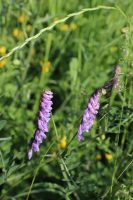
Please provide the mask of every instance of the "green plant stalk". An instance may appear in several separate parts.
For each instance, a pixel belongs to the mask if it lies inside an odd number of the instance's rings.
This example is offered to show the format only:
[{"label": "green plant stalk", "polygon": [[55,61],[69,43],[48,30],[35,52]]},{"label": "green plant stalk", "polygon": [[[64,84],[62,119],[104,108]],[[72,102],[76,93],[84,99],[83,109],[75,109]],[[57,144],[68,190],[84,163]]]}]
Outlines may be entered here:
[{"label": "green plant stalk", "polygon": [[89,11],[95,11],[100,9],[111,10],[115,10],[119,11],[122,15],[127,20],[127,17],[120,8],[116,7],[107,6],[99,5],[99,6],[92,8],[85,8],[78,12],[68,14],[67,16],[63,18],[53,22],[50,26],[47,27],[42,29],[35,35],[28,38],[21,44],[15,47],[8,53],[0,58],[0,60],[2,60],[10,56],[15,52],[21,49],[25,46],[30,42],[33,40],[35,40],[41,36],[44,32],[52,30],[56,25],[66,21],[71,18],[75,16],[77,16]]},{"label": "green plant stalk", "polygon": [[40,161],[38,167],[37,167],[33,178],[31,184],[29,188],[29,190],[27,194],[26,200],[28,200],[33,186],[35,180],[41,165],[41,164],[43,161],[46,155],[52,147],[53,146],[55,142],[52,142],[48,148],[44,155]]},{"label": "green plant stalk", "polygon": [[7,176],[5,164],[1,150],[0,153],[2,164],[2,168],[3,166],[2,170],[4,173],[6,178],[6,176]]},{"label": "green plant stalk", "polygon": [[[59,154],[59,163],[61,170],[63,176],[65,181],[67,182],[68,186],[68,188],[72,186],[71,185],[70,181],[72,181],[74,183],[75,187],[76,185],[72,178],[71,177],[71,176],[67,167],[63,158],[61,154]],[[59,136],[55,123],[53,116],[52,115],[52,120],[55,131],[56,136],[57,140],[58,142],[59,140]],[[66,194],[66,199],[69,200],[70,200],[70,194]],[[75,192],[76,195],[74,196],[78,196],[77,195]]]}]

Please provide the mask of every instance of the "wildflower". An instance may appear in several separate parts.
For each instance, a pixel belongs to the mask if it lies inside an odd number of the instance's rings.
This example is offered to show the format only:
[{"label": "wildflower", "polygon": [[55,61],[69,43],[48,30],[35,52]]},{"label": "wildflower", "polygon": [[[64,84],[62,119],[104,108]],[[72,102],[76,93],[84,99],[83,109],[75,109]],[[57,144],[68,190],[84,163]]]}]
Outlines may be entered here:
[{"label": "wildflower", "polygon": [[14,37],[18,37],[19,33],[19,29],[17,28],[15,28],[12,33]]},{"label": "wildflower", "polygon": [[100,105],[100,101],[101,89],[97,90],[96,89],[96,93],[95,91],[94,93],[91,97],[89,101],[86,109],[85,109],[81,124],[80,125],[78,131],[78,138],[80,141],[84,139],[83,134],[82,136],[83,132],[88,132],[92,126],[93,124],[99,109]]},{"label": "wildflower", "polygon": [[23,23],[26,21],[26,16],[23,14],[18,17],[18,22]]},{"label": "wildflower", "polygon": [[121,72],[121,69],[118,65],[115,69],[114,76],[110,81],[103,85],[104,86],[97,90],[96,90],[90,99],[88,103],[87,107],[84,112],[81,124],[80,125],[78,131],[78,138],[80,141],[84,139],[83,134],[82,136],[83,132],[88,132],[92,126],[93,124],[99,109],[100,105],[100,96],[106,94],[106,93],[108,90],[112,90],[113,87],[117,89],[118,89],[119,85],[119,76]]},{"label": "wildflower", "polygon": [[60,27],[60,30],[65,32],[66,31],[67,31],[69,27],[68,28],[68,24],[64,24],[66,23],[62,24]]},{"label": "wildflower", "polygon": [[60,141],[59,145],[58,143],[58,148],[63,149],[65,149],[67,144],[66,136],[64,136]]},{"label": "wildflower", "polygon": [[32,157],[33,152],[38,152],[39,150],[39,146],[42,142],[45,138],[46,140],[46,134],[48,131],[48,123],[50,119],[50,113],[52,109],[52,107],[53,101],[52,103],[53,93],[50,91],[45,91],[42,95],[40,104],[40,108],[39,115],[37,123],[37,128],[35,132],[33,141],[32,142],[31,147],[28,152],[28,158],[31,159]]},{"label": "wildflower", "polygon": [[40,63],[42,67],[42,72],[44,73],[48,73],[51,66],[51,62],[49,61],[41,61]]},{"label": "wildflower", "polygon": [[106,152],[105,157],[107,160],[112,160],[113,156],[111,155],[113,154],[107,153]]},{"label": "wildflower", "polygon": [[71,23],[70,26],[71,30],[73,30],[73,31],[77,29],[77,24],[73,23]]},{"label": "wildflower", "polygon": [[96,160],[101,160],[102,157],[101,154],[97,154],[96,156]]},{"label": "wildflower", "polygon": [[2,46],[0,48],[0,55],[2,55],[2,56],[6,54],[6,47]]},{"label": "wildflower", "polygon": [[6,60],[2,60],[1,62],[0,60],[0,68],[6,67],[5,66],[7,62],[6,61]]},{"label": "wildflower", "polygon": [[24,35],[22,31],[17,28],[15,28],[12,33],[14,37],[18,39],[22,39]]},{"label": "wildflower", "polygon": [[32,28],[32,27],[29,23],[26,27],[27,32],[30,32]]}]

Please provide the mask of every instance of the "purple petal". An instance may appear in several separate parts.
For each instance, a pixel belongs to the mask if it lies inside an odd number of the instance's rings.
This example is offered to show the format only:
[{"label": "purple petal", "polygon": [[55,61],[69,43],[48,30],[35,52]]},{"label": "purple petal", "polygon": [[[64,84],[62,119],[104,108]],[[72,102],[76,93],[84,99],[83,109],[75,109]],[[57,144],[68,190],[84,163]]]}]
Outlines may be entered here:
[{"label": "purple petal", "polygon": [[81,124],[80,125],[78,131],[78,138],[80,141],[84,139],[82,135],[84,131],[85,132],[88,132],[94,123],[94,121],[98,112],[100,105],[99,100],[100,102],[100,98],[101,90],[99,90],[95,92],[90,99],[88,103],[87,107],[84,112]]},{"label": "purple petal", "polygon": [[45,92],[44,92],[41,98],[39,114],[37,122],[37,128],[34,135],[34,140],[31,145],[31,148],[28,153],[28,158],[31,159],[33,151],[34,152],[38,152],[39,150],[39,145],[44,141],[42,140],[46,139],[46,134],[48,131],[48,122],[50,119],[50,118],[52,107],[53,101],[52,103],[53,93],[51,91],[47,91]]},{"label": "purple petal", "polygon": [[39,152],[39,144],[38,143],[34,141],[32,144],[32,148],[34,152]]},{"label": "purple petal", "polygon": [[31,148],[28,152],[28,159],[30,160],[31,159],[33,154],[33,150]]}]

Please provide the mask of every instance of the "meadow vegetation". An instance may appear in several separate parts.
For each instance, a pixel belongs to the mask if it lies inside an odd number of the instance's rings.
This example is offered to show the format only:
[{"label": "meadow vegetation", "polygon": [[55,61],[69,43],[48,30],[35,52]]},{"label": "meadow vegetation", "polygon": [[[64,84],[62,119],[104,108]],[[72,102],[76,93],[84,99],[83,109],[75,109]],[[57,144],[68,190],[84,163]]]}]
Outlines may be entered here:
[{"label": "meadow vegetation", "polygon": [[[133,35],[133,0],[70,0],[66,1],[60,0],[18,0],[0,0],[0,200],[57,200],[129,200],[133,200]],[[31,160],[28,160],[27,153],[29,149],[30,141],[34,134],[36,127],[40,97],[43,91],[48,89],[53,92],[53,109],[46,140],[40,146],[40,151],[34,154]],[[104,93],[101,98],[99,111],[93,126],[89,132],[84,132],[84,141],[79,141],[77,137],[77,132],[85,109],[92,94],[96,90],[113,78],[114,68],[119,65],[121,69],[119,77],[119,88]],[[54,24],[50,29],[46,28]]]}]

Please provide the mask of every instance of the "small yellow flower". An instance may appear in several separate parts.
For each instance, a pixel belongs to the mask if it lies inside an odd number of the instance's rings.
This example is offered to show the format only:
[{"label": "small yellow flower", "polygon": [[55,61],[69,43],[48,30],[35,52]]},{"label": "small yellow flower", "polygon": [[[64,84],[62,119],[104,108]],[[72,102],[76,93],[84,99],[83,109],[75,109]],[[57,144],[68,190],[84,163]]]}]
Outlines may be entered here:
[{"label": "small yellow flower", "polygon": [[0,55],[2,55],[2,56],[6,54],[6,47],[2,46],[0,48]]},{"label": "small yellow flower", "polygon": [[42,70],[44,73],[48,73],[49,71],[49,67],[47,66],[43,66]]},{"label": "small yellow flower", "polygon": [[73,31],[77,29],[77,24],[73,23],[72,24],[71,22],[70,27]]},{"label": "small yellow flower", "polygon": [[106,152],[105,157],[107,160],[112,160],[113,156],[111,155],[113,154],[107,153]]},{"label": "small yellow flower", "polygon": [[32,28],[32,25],[28,24],[26,27],[27,32],[30,32]]},{"label": "small yellow flower", "polygon": [[68,28],[68,24],[64,24],[66,23],[62,24],[60,27],[60,30],[65,32],[66,31],[67,31],[69,27]]},{"label": "small yellow flower", "polygon": [[96,156],[96,160],[101,160],[102,157],[101,154],[97,154]]},{"label": "small yellow flower", "polygon": [[59,145],[58,143],[58,148],[63,149],[65,149],[67,145],[67,140],[65,135],[60,141]]},{"label": "small yellow flower", "polygon": [[24,35],[22,31],[17,28],[15,28],[12,33],[14,37],[18,39],[22,39]]},{"label": "small yellow flower", "polygon": [[48,73],[50,69],[51,65],[51,62],[49,61],[41,61],[40,63],[42,67],[42,72],[44,73]]},{"label": "small yellow flower", "polygon": [[19,29],[17,28],[15,28],[12,33],[14,37],[18,37],[19,31]]},{"label": "small yellow flower", "polygon": [[6,64],[7,63],[6,60],[1,60],[0,63],[0,68],[3,68]]},{"label": "small yellow flower", "polygon": [[26,21],[26,16],[23,14],[18,17],[18,22],[23,23]]}]

